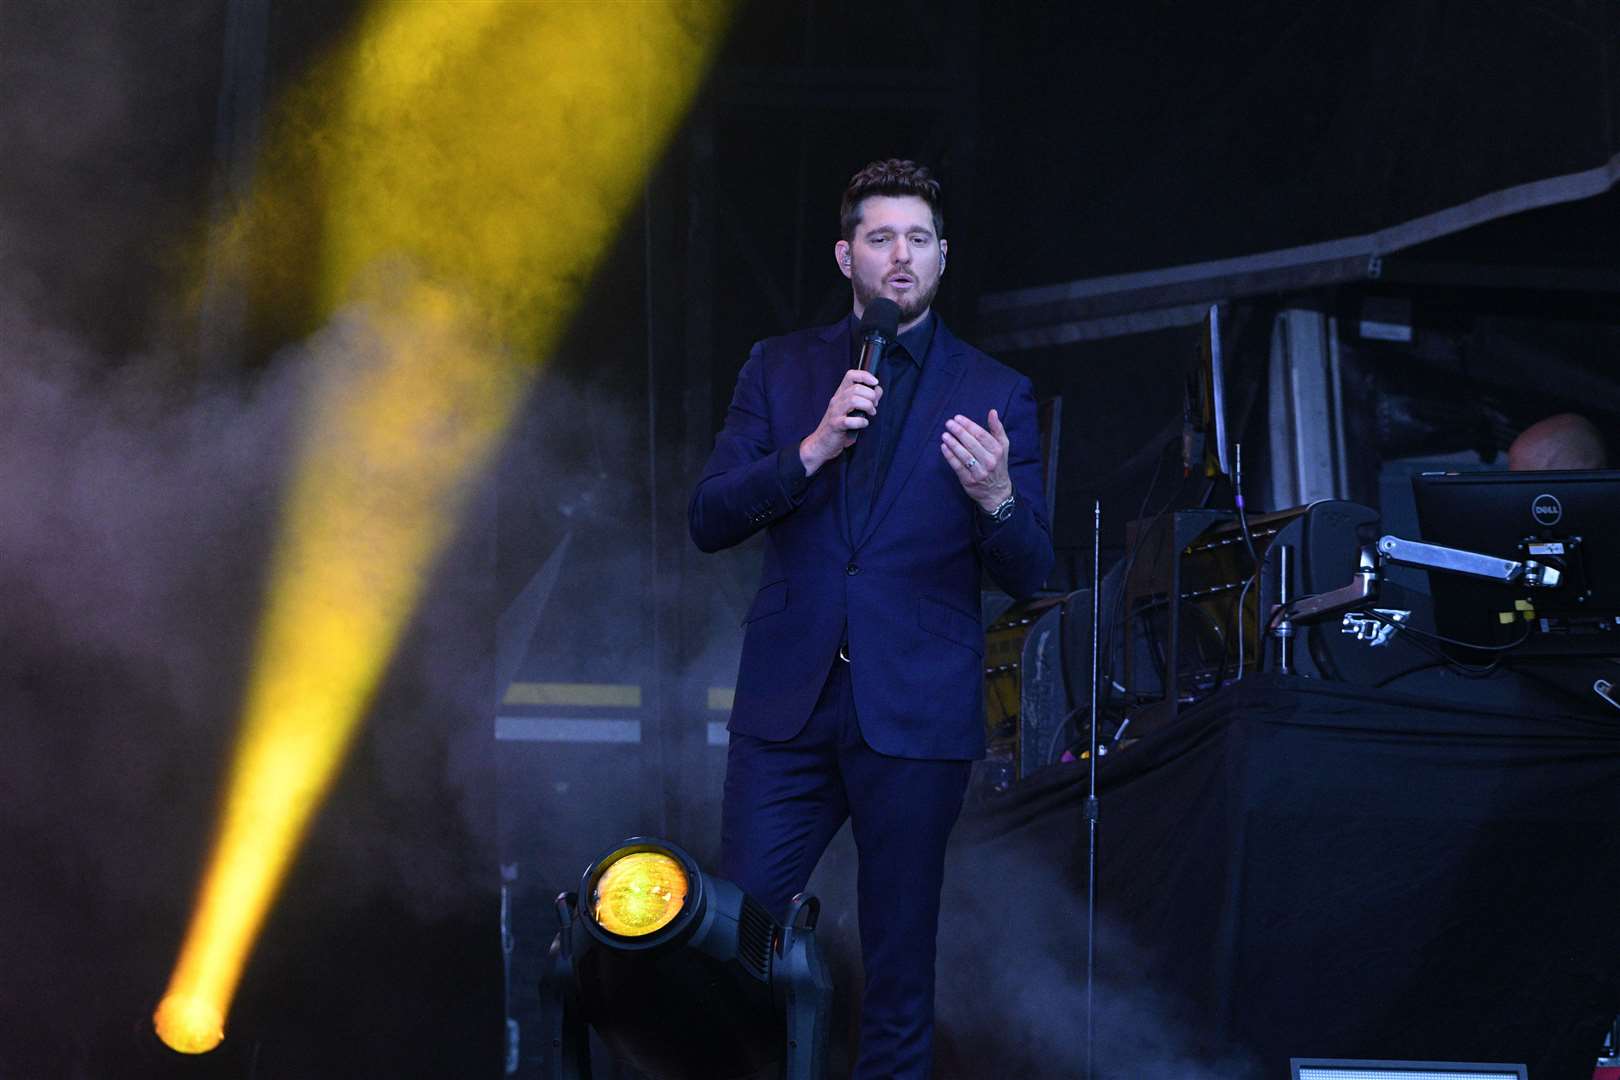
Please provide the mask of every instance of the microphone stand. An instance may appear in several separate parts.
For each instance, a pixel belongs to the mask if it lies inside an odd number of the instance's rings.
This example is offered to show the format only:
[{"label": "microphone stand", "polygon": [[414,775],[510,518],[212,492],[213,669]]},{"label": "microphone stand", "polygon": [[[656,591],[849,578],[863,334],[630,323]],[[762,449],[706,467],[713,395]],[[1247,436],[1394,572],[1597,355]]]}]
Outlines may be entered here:
[{"label": "microphone stand", "polygon": [[1099,640],[1101,588],[1100,561],[1100,534],[1101,502],[1099,496],[1094,503],[1094,553],[1092,591],[1091,636],[1092,665],[1090,703],[1089,790],[1085,805],[1088,839],[1087,885],[1086,1004],[1086,1053],[1085,1080],[1092,1080],[1094,1063],[1094,1005],[1095,941],[1097,893],[1096,875],[1099,808],[1097,794],[1097,765],[1099,754],[1098,722],[1099,712],[1100,645]]}]

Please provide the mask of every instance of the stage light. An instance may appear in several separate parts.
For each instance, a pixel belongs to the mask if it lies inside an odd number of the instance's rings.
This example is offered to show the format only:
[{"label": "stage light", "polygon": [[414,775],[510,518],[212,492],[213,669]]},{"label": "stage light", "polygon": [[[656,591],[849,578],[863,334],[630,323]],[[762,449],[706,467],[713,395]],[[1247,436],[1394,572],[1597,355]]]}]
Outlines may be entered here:
[{"label": "stage light", "polygon": [[812,1080],[822,1074],[826,1052],[831,985],[813,933],[820,905],[812,898],[799,897],[785,926],[733,884],[705,873],[682,849],[660,840],[634,837],[611,850],[585,870],[579,893],[559,897],[560,931],[551,949],[552,965],[541,985],[546,1027],[540,1033],[541,1048],[550,1052],[541,1074],[555,1080],[571,1080],[589,1073],[587,1023],[618,1058],[651,1077],[675,1080],[718,1080],[749,1075],[774,1062],[782,1062],[785,1080]]},{"label": "stage light", "polygon": [[362,10],[353,37],[313,64],[299,85],[269,111],[252,195],[209,236],[215,252],[262,312],[291,311],[321,331],[302,348],[307,406],[291,462],[244,696],[239,736],[199,897],[154,1025],[170,1047],[196,1053],[217,1044],[248,955],[287,873],[467,504],[626,215],[643,195],[645,178],[687,109],[730,16],[731,0],[653,0],[633,5],[601,3],[375,3]]}]

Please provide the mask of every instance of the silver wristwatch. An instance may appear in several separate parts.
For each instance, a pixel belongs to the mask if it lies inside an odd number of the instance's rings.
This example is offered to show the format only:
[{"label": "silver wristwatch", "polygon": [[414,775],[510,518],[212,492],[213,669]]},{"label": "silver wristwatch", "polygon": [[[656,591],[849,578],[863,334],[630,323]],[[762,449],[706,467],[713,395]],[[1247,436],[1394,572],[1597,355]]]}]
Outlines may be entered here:
[{"label": "silver wristwatch", "polygon": [[981,512],[998,524],[1004,523],[1012,517],[1015,504],[1015,494],[1010,494],[992,510],[986,511],[981,508]]}]

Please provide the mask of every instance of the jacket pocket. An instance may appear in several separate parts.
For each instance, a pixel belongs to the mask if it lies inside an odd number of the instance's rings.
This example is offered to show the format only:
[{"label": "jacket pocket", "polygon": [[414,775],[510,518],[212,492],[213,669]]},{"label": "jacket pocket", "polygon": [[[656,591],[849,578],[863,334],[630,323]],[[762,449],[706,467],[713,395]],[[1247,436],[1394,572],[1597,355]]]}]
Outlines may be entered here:
[{"label": "jacket pocket", "polygon": [[985,643],[984,631],[980,619],[931,598],[921,597],[918,606],[918,622],[923,629],[972,651],[982,657]]},{"label": "jacket pocket", "polygon": [[788,583],[785,578],[762,586],[758,591],[754,600],[742,621],[742,625],[746,625],[760,618],[782,611],[787,607],[788,595]]}]

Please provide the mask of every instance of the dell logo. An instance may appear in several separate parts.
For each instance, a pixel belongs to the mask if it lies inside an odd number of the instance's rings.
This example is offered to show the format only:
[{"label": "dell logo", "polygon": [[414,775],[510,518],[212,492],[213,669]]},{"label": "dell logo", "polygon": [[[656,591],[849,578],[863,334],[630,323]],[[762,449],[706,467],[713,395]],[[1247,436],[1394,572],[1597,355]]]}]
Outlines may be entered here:
[{"label": "dell logo", "polygon": [[1532,516],[1537,523],[1544,526],[1552,526],[1561,520],[1563,513],[1561,504],[1557,498],[1550,494],[1539,494],[1533,501],[1531,507]]}]

